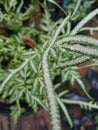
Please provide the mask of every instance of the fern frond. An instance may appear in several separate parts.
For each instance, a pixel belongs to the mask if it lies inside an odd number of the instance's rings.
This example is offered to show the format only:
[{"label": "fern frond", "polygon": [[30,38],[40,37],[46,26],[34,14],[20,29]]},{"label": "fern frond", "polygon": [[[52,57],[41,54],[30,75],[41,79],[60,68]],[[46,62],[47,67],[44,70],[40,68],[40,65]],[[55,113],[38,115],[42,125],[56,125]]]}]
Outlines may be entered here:
[{"label": "fern frond", "polygon": [[80,29],[89,21],[95,16],[98,14],[98,8],[96,9],[90,13],[83,19],[75,26],[71,32],[71,35],[73,35],[77,34]]},{"label": "fern frond", "polygon": [[14,122],[14,123],[18,123],[17,122],[23,111],[26,111],[22,108],[21,108],[20,104],[19,99],[17,99],[16,104],[16,105],[11,107],[11,111],[12,110],[10,114],[12,119]]},{"label": "fern frond", "polygon": [[88,98],[92,99],[92,98],[89,94],[81,78],[81,76],[79,72],[78,71],[78,67],[74,66],[75,67],[67,67],[62,70],[62,82],[70,81],[71,86],[72,86],[76,83],[74,82],[77,82],[85,94]]},{"label": "fern frond", "polygon": [[77,13],[79,6],[80,8],[81,0],[78,0],[77,3],[76,7],[73,12],[72,17],[71,15],[72,18],[75,17],[76,11]]},{"label": "fern frond", "polygon": [[76,36],[63,37],[65,38],[61,37],[63,38],[59,40],[56,42],[56,45],[68,43],[72,44],[73,43],[77,44],[76,43],[80,44],[78,43],[86,45],[91,45],[98,46],[98,39],[93,38],[88,36],[80,35],[74,35]]},{"label": "fern frond", "polygon": [[89,57],[85,56],[80,56],[82,57],[78,57],[74,59],[64,62],[66,63],[61,63],[57,65],[57,69],[58,68],[61,67],[59,68],[66,67],[73,66],[84,62],[90,59]]},{"label": "fern frond", "polygon": [[[34,100],[41,106],[48,112],[48,108],[43,104],[42,100],[40,100],[40,98],[34,95],[31,95],[32,100]],[[31,106],[32,106],[32,105],[31,104]]]},{"label": "fern frond", "polygon": [[[52,130],[61,130],[61,126],[59,106],[63,111],[71,127],[72,127],[72,122],[69,114],[64,103],[70,104],[71,100],[66,100],[68,99],[63,100],[62,97],[69,91],[65,90],[57,93],[54,91],[61,89],[62,82],[69,81],[72,86],[76,81],[82,89],[85,94],[91,99],[78,71],[78,67],[76,65],[82,62],[89,60],[94,60],[93,57],[97,58],[98,54],[97,50],[98,44],[98,40],[87,36],[83,36],[75,35],[77,36],[72,36],[80,31],[81,27],[85,25],[88,21],[98,13],[98,9],[95,10],[86,17],[78,24],[76,26],[71,33],[71,22],[75,20],[79,15],[77,14],[81,0],[78,0],[77,5],[73,12],[68,15],[65,19],[63,18],[54,22],[51,18],[51,16],[47,7],[47,3],[42,4],[44,11],[43,16],[41,19],[41,29],[37,30],[35,27],[35,15],[34,17],[34,23],[30,23],[33,19],[29,19],[30,25],[28,24],[25,28],[23,22],[23,21],[29,18],[34,10],[35,13],[35,9],[31,4],[23,14],[21,11],[25,3],[24,0],[20,0],[20,3],[15,0],[10,0],[6,2],[2,0],[2,7],[4,4],[4,13],[1,9],[1,23],[3,20],[7,23],[8,30],[12,30],[16,33],[9,35],[9,38],[6,38],[6,36],[1,36],[0,43],[2,48],[0,51],[0,68],[1,66],[0,73],[1,71],[0,78],[0,93],[2,97],[7,98],[11,103],[16,102],[16,106],[12,108],[12,113],[11,113],[16,121],[22,113],[22,109],[20,104],[19,104],[21,100],[24,101],[35,111],[39,110],[39,106],[43,107],[45,110],[49,112],[51,121]],[[32,39],[33,37],[37,44],[38,43],[36,47],[32,48],[26,47],[18,37],[24,36]],[[98,105],[93,103],[87,103],[80,101],[76,101],[72,104],[78,104],[85,109],[98,108]],[[2,63],[4,56],[2,56],[2,53],[7,56],[10,52],[11,57],[10,60],[12,60],[10,65],[8,66],[7,71],[3,67]],[[55,85],[53,80],[59,73],[62,79]],[[66,15],[66,12],[53,0],[46,0],[58,6]],[[39,4],[35,3],[35,7],[39,6]],[[98,61],[93,64],[93,65],[98,64]],[[63,61],[65,64],[60,65]],[[7,74],[8,69],[10,69],[9,73]],[[56,65],[58,65],[58,69],[57,70]],[[17,69],[16,66],[20,66]],[[15,67],[16,69],[11,70]],[[90,47],[91,44],[91,49]]]},{"label": "fern frond", "polygon": [[97,109],[98,109],[98,105],[97,102],[94,102],[94,103],[90,101],[90,102],[79,101],[75,100],[63,99],[62,98],[62,102],[66,104],[74,104],[81,105],[79,106],[85,109],[86,107],[86,110]]},{"label": "fern frond", "polygon": [[59,113],[58,106],[54,92],[52,83],[50,77],[49,71],[48,60],[48,54],[51,48],[54,44],[61,30],[67,22],[69,18],[69,16],[67,16],[59,27],[55,33],[53,38],[51,40],[50,38],[50,43],[48,47],[45,51],[42,58],[42,64],[43,76],[45,81],[47,93],[48,97],[50,110],[50,114],[52,129],[55,130],[61,130],[61,128],[60,115],[57,113]]},{"label": "fern frond", "polygon": [[45,8],[45,12],[42,19],[41,20],[41,29],[46,32],[50,32],[51,30],[52,25],[51,27],[52,20],[51,22],[51,16],[48,10],[46,9]]},{"label": "fern frond", "polygon": [[65,117],[67,118],[68,122],[69,123],[71,128],[73,127],[73,124],[70,116],[68,112],[66,107],[60,98],[56,95],[56,97],[57,101],[61,108],[64,113]]},{"label": "fern frond", "polygon": [[92,56],[97,57],[98,55],[98,50],[96,49],[92,49],[94,48],[87,47],[80,45],[76,44],[78,45],[64,45],[63,47],[72,51],[78,52],[84,54],[89,55],[87,56]]},{"label": "fern frond", "polygon": [[27,59],[27,61],[26,59],[24,63],[23,61],[23,64],[18,68],[12,71],[11,72],[5,79],[0,86],[0,92],[1,92],[7,83],[11,78],[11,77],[17,73],[22,69],[26,66],[25,65],[29,62],[29,59]]}]

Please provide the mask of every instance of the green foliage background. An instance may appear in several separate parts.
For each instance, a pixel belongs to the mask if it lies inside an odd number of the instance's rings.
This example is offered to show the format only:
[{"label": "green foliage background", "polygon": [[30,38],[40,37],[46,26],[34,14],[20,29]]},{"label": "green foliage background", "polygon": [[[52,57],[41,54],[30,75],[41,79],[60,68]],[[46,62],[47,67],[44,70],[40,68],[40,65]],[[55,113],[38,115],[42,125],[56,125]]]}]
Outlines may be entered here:
[{"label": "green foliage background", "polygon": [[[42,2],[37,0],[35,1],[31,1],[30,5],[26,6],[24,1],[22,0],[20,2],[16,0],[2,0],[0,3],[1,6],[0,11],[0,21],[1,25],[0,26],[1,30],[0,37],[0,45],[1,49],[0,50],[0,96],[9,100],[10,104],[15,103],[11,108],[11,117],[16,123],[18,119],[25,110],[25,108],[21,106],[21,102],[25,102],[32,108],[35,113],[42,107],[48,112],[49,112],[51,121],[52,130],[61,130],[60,115],[59,108],[61,108],[65,115],[71,127],[73,126],[71,119],[66,107],[66,104],[79,104],[82,108],[89,109],[94,108],[98,109],[97,103],[90,96],[82,80],[82,78],[78,71],[77,65],[84,62],[89,61],[93,61],[93,65],[92,63],[91,66],[98,66],[98,40],[91,37],[77,34],[84,29],[86,29],[82,27],[96,15],[98,14],[98,9],[96,9],[90,13],[84,18],[80,16],[82,10],[85,15],[84,5],[81,5],[81,0],[75,1],[67,7],[66,10],[62,9],[65,14],[65,18],[61,18],[56,21],[52,21],[50,10],[48,7],[49,2],[55,4],[57,4],[52,0]],[[73,101],[67,99],[63,99],[63,95],[65,95],[68,91],[63,89],[59,92],[55,91],[60,88],[64,82],[69,81],[72,86],[77,82],[86,96],[91,99],[91,102]],[[21,37],[22,38],[28,38],[32,39],[37,43],[37,47],[27,47],[26,43],[22,41]],[[39,17],[40,15],[40,29],[36,29],[35,22],[37,16],[35,18],[35,11]],[[57,75],[61,75],[61,81],[54,85],[53,82]],[[43,14],[40,13],[41,9],[39,8],[43,8]],[[95,28],[89,28],[88,29],[93,31]],[[89,8],[92,4],[88,2]],[[75,24],[73,28],[73,20]],[[77,23],[80,19],[80,21],[77,25]]]}]

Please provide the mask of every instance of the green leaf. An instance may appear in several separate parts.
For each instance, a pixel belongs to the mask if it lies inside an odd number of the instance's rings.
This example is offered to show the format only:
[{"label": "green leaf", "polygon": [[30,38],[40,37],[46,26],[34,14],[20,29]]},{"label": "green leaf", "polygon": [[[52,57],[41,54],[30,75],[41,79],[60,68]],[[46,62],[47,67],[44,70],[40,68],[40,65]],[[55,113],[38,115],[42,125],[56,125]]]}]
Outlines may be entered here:
[{"label": "green leaf", "polygon": [[39,98],[33,95],[32,96],[33,101],[34,100],[47,111],[48,111],[48,109]]},{"label": "green leaf", "polygon": [[60,98],[56,95],[56,97],[57,101],[61,108],[64,113],[64,114],[67,119],[68,123],[69,123],[71,128],[73,127],[73,123],[72,122],[71,117],[70,117],[65,105],[64,104]]},{"label": "green leaf", "polygon": [[83,91],[87,96],[87,98],[88,96],[91,100],[92,98],[89,94],[86,88],[86,87],[81,79],[76,78],[77,83],[79,84]]},{"label": "green leaf", "polygon": [[26,92],[25,98],[27,103],[30,103],[31,101],[31,94],[28,92]]}]

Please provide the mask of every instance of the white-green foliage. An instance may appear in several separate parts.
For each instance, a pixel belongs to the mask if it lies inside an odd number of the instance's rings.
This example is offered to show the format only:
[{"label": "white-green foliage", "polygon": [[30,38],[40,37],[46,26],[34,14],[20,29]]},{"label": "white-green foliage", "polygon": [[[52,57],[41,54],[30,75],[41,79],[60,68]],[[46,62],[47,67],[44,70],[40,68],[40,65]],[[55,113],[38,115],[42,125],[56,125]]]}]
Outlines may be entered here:
[{"label": "white-green foliage", "polygon": [[[56,40],[59,35],[59,34],[61,31],[61,30],[66,24],[69,18],[69,17],[70,16],[66,17],[62,23],[58,28],[54,34],[54,37],[49,40],[49,44],[50,43],[48,47],[46,49],[43,55],[42,62],[43,75],[45,80],[46,88],[49,102],[50,110],[50,115],[52,122],[51,121],[52,129],[55,130],[53,129],[59,130],[61,129],[61,125],[59,121],[60,120],[60,116],[58,107],[55,95],[53,88],[53,86],[50,76],[49,72],[48,59],[48,54],[50,50],[55,43]],[[56,125],[57,124],[59,125]]]},{"label": "white-green foliage", "polygon": [[20,0],[20,2],[17,0],[1,0],[0,3],[1,8],[0,9],[0,21],[3,25],[3,22],[7,23],[5,24],[5,28],[6,28],[13,31],[17,32],[18,31],[22,28],[23,24],[23,21],[29,19],[31,14],[34,10],[34,6],[29,5],[29,7],[23,7],[26,8],[24,12],[22,12],[23,5],[25,1],[24,0]]},{"label": "white-green foliage", "polygon": [[[78,35],[78,33],[86,23],[98,13],[98,9],[95,10],[88,15],[82,20],[71,30],[71,21],[72,15],[69,15],[64,18],[60,19],[56,22],[52,21],[50,14],[45,3],[44,8],[45,11],[41,20],[41,30],[39,31],[35,29],[33,24],[27,27],[22,26],[19,32],[15,36],[15,34],[7,38],[0,36],[0,45],[3,47],[0,51],[0,55],[1,55],[0,60],[0,95],[4,98],[8,98],[10,103],[16,104],[12,106],[11,109],[12,110],[11,115],[16,122],[19,117],[24,110],[20,102],[25,101],[34,111],[38,111],[42,107],[49,112],[50,117],[51,121],[51,126],[52,130],[61,130],[60,111],[59,107],[61,108],[65,115],[71,127],[72,127],[72,122],[66,107],[65,105],[69,103],[70,104],[77,104],[84,108],[88,109],[94,108],[98,109],[97,103],[89,102],[78,101],[63,99],[63,95],[67,93],[67,91],[63,90],[59,92],[56,91],[57,88],[61,87],[61,84],[67,82],[65,81],[70,81],[70,84],[73,86],[75,82],[77,82],[86,96],[93,100],[88,93],[80,75],[78,71],[77,65],[84,62],[93,60],[93,65],[98,65],[98,59],[97,61],[98,53],[98,40],[91,37],[86,36],[82,35]],[[21,36],[29,37],[37,41],[37,46],[33,48],[26,49],[25,45],[19,37],[23,37]],[[62,79],[58,84],[54,85],[53,82],[57,74],[61,75]],[[2,62],[7,60],[5,59],[12,57],[12,58],[7,66],[8,67],[3,68]],[[79,3],[80,5],[80,0],[79,0],[77,4],[77,10],[74,10],[74,16],[78,9]],[[10,4],[14,7],[12,0]],[[23,1],[21,0],[20,9]],[[1,54],[4,52],[5,57]]]},{"label": "white-green foliage", "polygon": [[79,20],[85,17],[91,6],[95,1],[96,0],[88,1],[90,0],[83,1],[85,0],[72,0],[74,1],[69,4],[67,5],[69,6],[65,7],[67,11],[66,10],[67,14],[70,14],[71,16],[71,20],[74,21],[78,19]]}]

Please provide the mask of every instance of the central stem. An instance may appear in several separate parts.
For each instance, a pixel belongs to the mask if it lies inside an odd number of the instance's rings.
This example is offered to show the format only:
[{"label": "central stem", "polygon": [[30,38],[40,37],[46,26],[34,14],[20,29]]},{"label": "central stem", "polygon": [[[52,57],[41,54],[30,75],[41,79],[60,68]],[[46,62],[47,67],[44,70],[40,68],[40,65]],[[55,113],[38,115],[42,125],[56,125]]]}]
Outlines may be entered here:
[{"label": "central stem", "polygon": [[69,18],[69,16],[67,16],[62,23],[58,28],[54,35],[50,40],[48,48],[47,47],[43,55],[42,60],[42,65],[43,75],[45,82],[47,94],[49,102],[49,111],[51,122],[52,130],[60,130],[62,129],[61,126],[60,114],[57,101],[55,95],[54,88],[53,90],[53,85],[51,81],[49,70],[48,61],[48,54],[51,48],[54,44],[61,30],[67,22]]},{"label": "central stem", "polygon": [[49,111],[51,122],[52,130],[61,130],[61,126],[60,115],[59,111],[58,106],[54,92],[52,85],[53,87],[53,85],[50,79],[49,70],[46,68],[49,68],[47,62],[48,64],[46,53],[44,53],[43,60],[42,62],[43,66],[42,65],[43,69],[44,77],[46,86],[47,96],[48,94],[49,106]]}]

